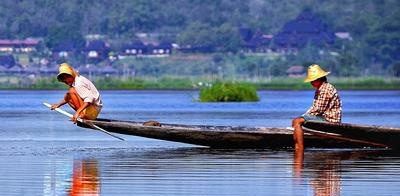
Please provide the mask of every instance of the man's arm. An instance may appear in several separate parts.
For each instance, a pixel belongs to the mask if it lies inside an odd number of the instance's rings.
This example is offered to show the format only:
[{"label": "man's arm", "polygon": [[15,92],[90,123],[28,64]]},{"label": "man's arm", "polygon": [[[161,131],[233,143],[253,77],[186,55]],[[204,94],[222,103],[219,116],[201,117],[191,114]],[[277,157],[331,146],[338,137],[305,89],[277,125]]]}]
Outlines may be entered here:
[{"label": "man's arm", "polygon": [[52,110],[53,110],[67,103],[67,102],[64,98],[63,100],[56,104],[52,104],[50,108]]},{"label": "man's arm", "polygon": [[91,104],[87,102],[83,102],[85,103],[79,108],[77,110],[74,115],[72,119],[73,122],[76,123],[78,118],[80,117],[80,113],[90,105]]}]

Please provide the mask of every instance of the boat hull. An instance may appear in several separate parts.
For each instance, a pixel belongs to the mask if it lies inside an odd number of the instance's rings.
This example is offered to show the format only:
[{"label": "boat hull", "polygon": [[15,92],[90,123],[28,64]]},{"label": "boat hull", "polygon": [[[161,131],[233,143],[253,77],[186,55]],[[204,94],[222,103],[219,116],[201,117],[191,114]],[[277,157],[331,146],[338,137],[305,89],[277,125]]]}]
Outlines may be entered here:
[{"label": "boat hull", "polygon": [[[226,149],[235,148],[270,148],[274,149],[279,148],[293,148],[293,132],[284,128],[250,127],[220,126],[202,126],[188,125],[162,124],[161,127],[155,126],[143,126],[141,122],[121,121],[105,119],[94,120],[88,121],[110,132],[143,137],[191,144],[213,148],[222,148]],[[359,148],[364,147],[367,145],[329,138],[323,138],[310,134],[305,133],[304,138],[306,147],[325,148]],[[82,123],[78,123],[79,127],[91,128]]]},{"label": "boat hull", "polygon": [[309,128],[315,130],[322,131],[326,133],[331,133],[338,134],[344,137],[361,140],[379,143],[384,144],[393,149],[400,149],[400,128],[389,127],[368,125],[363,125],[344,123],[332,123],[316,121],[307,121],[304,125],[305,128]]}]

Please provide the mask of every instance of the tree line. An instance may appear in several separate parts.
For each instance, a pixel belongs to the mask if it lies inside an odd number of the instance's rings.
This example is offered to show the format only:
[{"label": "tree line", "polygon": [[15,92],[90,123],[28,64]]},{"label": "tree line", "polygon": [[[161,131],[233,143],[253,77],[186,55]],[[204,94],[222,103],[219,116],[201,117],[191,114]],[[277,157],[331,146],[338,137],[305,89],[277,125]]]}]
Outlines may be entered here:
[{"label": "tree line", "polygon": [[292,61],[305,56],[311,56],[307,61],[316,61],[331,62],[342,67],[335,67],[351,75],[356,74],[358,69],[369,70],[389,70],[395,75],[400,76],[400,2],[396,0],[376,0],[354,1],[343,0],[331,1],[309,0],[304,1],[292,0],[250,0],[246,1],[238,0],[176,0],[172,1],[150,0],[113,1],[105,0],[74,0],[64,1],[42,0],[3,0],[0,4],[0,39],[24,39],[28,37],[43,37],[47,47],[51,48],[64,41],[72,41],[77,48],[83,47],[85,41],[84,36],[90,34],[101,34],[112,40],[133,40],[137,33],[149,33],[157,36],[160,41],[171,41],[183,45],[212,45],[220,52],[238,52],[241,42],[238,32],[238,27],[246,27],[269,34],[276,34],[286,22],[293,19],[304,9],[310,9],[325,21],[333,31],[349,32],[354,40],[350,42],[339,42],[327,49],[339,53],[339,57],[333,58],[318,54],[319,49],[311,46],[302,49],[297,56],[288,56]]}]

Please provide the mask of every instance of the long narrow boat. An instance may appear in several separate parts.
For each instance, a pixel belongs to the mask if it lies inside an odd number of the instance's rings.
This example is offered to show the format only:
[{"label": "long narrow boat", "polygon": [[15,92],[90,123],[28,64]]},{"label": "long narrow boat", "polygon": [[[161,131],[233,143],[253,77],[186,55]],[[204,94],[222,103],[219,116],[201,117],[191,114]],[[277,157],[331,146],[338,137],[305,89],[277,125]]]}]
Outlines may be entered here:
[{"label": "long narrow boat", "polygon": [[[253,127],[221,126],[204,126],[190,125],[162,124],[161,127],[157,126],[145,126],[140,122],[124,121],[105,119],[99,119],[95,120],[87,120],[86,124],[78,122],[78,126],[90,128],[87,124],[93,124],[110,132],[144,137],[184,143],[210,147],[213,148],[291,148],[293,145],[293,131],[283,128]],[[350,138],[342,137],[338,131],[329,134],[330,128],[324,128],[323,124],[313,123],[307,123],[305,127],[311,129],[318,130],[319,134],[306,132],[304,136],[306,147],[325,148],[355,148],[385,146],[399,149],[400,146],[394,142],[386,142],[385,137],[396,137],[390,139],[400,141],[400,129],[396,128],[370,127],[360,126],[345,124],[343,126],[347,132],[361,132],[358,134],[374,134],[383,130],[381,139],[371,141],[369,137],[355,138],[350,137],[357,134],[348,135]],[[338,125],[335,130],[340,130],[340,125]],[[321,132],[322,129],[328,132]],[[332,126],[330,123],[326,125]]]},{"label": "long narrow boat", "polygon": [[304,127],[309,129],[321,131],[327,133],[331,133],[341,135],[342,137],[351,138],[356,140],[360,140],[367,141],[384,144],[393,149],[400,149],[400,128],[388,127],[381,126],[361,125],[352,124],[346,123],[341,123],[339,124],[335,123],[331,123],[316,121],[307,121],[304,125]]}]

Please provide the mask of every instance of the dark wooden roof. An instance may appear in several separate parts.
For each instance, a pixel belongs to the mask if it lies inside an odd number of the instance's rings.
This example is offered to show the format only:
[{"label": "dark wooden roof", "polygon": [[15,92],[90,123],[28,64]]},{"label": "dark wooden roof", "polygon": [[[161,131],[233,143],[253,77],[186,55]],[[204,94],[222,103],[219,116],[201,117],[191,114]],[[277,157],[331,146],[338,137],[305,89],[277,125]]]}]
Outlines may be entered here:
[{"label": "dark wooden roof", "polygon": [[295,19],[287,22],[279,32],[274,38],[274,43],[279,47],[287,47],[300,48],[304,47],[308,43],[319,45],[329,44],[333,44],[335,40],[335,36],[333,32],[328,28],[328,25],[310,11],[307,10],[300,13],[298,17]]},{"label": "dark wooden roof", "polygon": [[142,49],[142,50],[147,48],[145,44],[142,41],[138,40],[133,40],[131,43],[127,44],[125,44],[122,48],[124,52],[127,49]]},{"label": "dark wooden roof", "polygon": [[67,52],[72,52],[74,49],[74,44],[72,42],[66,41],[62,41],[62,42],[58,44],[58,45],[54,47],[52,51],[55,53],[66,51]]},{"label": "dark wooden roof", "polygon": [[242,47],[250,48],[250,49],[254,50],[260,47],[265,46],[269,46],[273,36],[264,34],[261,30],[256,30],[253,34],[252,30],[251,30],[247,28],[240,28],[239,31],[241,37],[242,43]]},{"label": "dark wooden roof", "polygon": [[87,51],[103,51],[108,50],[109,47],[108,46],[104,41],[100,40],[95,40],[88,42],[84,50]]},{"label": "dark wooden roof", "polygon": [[156,46],[157,48],[168,49],[172,49],[172,43],[170,42],[162,42]]}]

